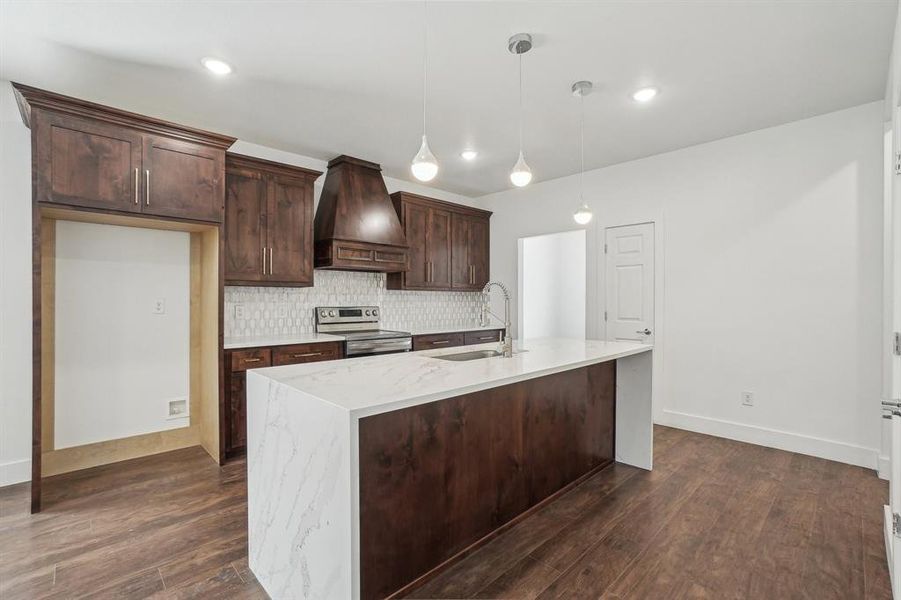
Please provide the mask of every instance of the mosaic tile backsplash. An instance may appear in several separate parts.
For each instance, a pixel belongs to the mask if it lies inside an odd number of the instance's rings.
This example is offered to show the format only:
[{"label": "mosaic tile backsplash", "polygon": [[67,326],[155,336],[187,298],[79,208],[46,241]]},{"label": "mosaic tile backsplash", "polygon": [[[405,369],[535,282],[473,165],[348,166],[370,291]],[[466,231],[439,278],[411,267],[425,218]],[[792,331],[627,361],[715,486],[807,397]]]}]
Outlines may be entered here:
[{"label": "mosaic tile backsplash", "polygon": [[[318,306],[340,306],[371,305],[381,307],[381,327],[415,332],[433,329],[467,327],[477,325],[479,317],[481,294],[477,292],[427,292],[386,290],[386,274],[319,270],[315,274],[315,286],[306,288],[247,287],[225,287],[225,338],[303,334],[315,332],[314,308]],[[237,318],[236,308],[240,304],[244,318]]]}]

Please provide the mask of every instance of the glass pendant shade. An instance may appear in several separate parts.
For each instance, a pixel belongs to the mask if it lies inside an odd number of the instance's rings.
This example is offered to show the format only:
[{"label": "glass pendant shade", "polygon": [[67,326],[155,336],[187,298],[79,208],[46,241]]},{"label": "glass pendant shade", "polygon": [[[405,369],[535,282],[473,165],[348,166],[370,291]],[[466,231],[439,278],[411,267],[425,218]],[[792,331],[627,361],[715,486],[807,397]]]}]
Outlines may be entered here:
[{"label": "glass pendant shade", "polygon": [[516,187],[523,187],[529,184],[532,178],[532,174],[531,170],[525,161],[522,151],[520,151],[518,159],[510,174],[510,180]]},{"label": "glass pendant shade", "polygon": [[421,147],[411,163],[411,171],[415,178],[424,182],[432,180],[436,175],[438,171],[438,164],[436,159],[429,148],[426,135],[423,135]]},{"label": "glass pendant shade", "polygon": [[580,225],[584,225],[589,223],[593,217],[593,213],[588,205],[584,201],[579,207],[573,214],[573,218],[576,223]]}]

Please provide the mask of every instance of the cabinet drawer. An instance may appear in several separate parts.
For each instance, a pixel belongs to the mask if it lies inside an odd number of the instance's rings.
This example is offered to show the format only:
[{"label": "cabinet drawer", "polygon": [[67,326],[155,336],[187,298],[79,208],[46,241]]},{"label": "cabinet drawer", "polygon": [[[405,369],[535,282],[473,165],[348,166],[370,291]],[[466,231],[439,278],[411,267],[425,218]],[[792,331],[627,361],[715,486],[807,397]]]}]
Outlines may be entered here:
[{"label": "cabinet drawer", "polygon": [[267,348],[262,349],[257,349],[234,351],[231,354],[231,368],[232,372],[238,372],[246,370],[271,366],[271,350]]},{"label": "cabinet drawer", "polygon": [[343,358],[343,351],[341,342],[329,342],[327,343],[303,344],[287,346],[282,346],[273,348],[273,362],[274,366],[313,362],[329,360],[334,360]]},{"label": "cabinet drawer", "polygon": [[465,332],[464,336],[465,344],[469,345],[494,342],[499,342],[501,335],[501,330],[485,330],[481,331],[473,331]]},{"label": "cabinet drawer", "polygon": [[458,346],[464,345],[464,335],[461,331],[460,333],[436,334],[413,336],[413,351],[435,349]]}]

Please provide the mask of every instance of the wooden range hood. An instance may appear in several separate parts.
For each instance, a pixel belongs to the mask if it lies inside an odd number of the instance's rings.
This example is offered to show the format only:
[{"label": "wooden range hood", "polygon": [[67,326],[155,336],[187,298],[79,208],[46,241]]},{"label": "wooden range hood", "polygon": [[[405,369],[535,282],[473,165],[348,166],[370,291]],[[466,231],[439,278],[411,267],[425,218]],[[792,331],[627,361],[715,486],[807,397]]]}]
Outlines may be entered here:
[{"label": "wooden range hood", "polygon": [[342,154],[330,161],[314,223],[315,249],[315,268],[383,272],[406,272],[409,267],[408,245],[400,222],[388,193],[378,164]]}]

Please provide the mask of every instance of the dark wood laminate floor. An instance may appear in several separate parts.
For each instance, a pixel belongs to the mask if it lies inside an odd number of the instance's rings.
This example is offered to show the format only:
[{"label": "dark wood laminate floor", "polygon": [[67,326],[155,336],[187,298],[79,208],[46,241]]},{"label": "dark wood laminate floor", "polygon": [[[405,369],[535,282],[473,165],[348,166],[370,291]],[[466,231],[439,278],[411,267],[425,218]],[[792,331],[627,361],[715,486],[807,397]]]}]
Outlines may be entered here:
[{"label": "dark wood laminate floor", "polygon": [[[771,598],[862,599],[890,598],[881,527],[881,507],[887,496],[887,485],[867,470],[790,453],[659,427],[655,431],[655,470],[650,473],[619,465],[608,468],[522,522],[410,594],[410,598],[675,598]],[[49,479],[45,486],[46,512],[29,516],[27,484],[0,489],[0,596],[4,598],[263,598],[267,597],[248,569],[246,557],[246,498],[243,460],[218,469],[200,449],[189,449]]]}]

